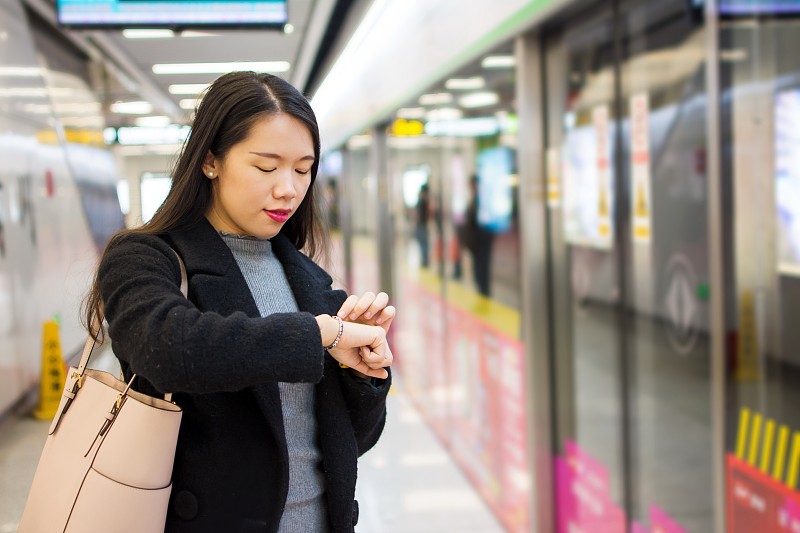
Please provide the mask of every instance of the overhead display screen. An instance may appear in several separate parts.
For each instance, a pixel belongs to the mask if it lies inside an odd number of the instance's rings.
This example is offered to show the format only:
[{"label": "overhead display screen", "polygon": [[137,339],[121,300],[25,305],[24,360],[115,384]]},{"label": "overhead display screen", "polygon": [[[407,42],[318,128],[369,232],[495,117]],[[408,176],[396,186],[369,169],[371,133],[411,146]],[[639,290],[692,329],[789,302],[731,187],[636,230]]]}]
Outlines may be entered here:
[{"label": "overhead display screen", "polygon": [[785,274],[800,275],[800,204],[797,200],[800,196],[800,88],[778,92],[775,99],[775,194],[777,214],[777,237],[779,270]]},{"label": "overhead display screen", "polygon": [[719,5],[719,10],[722,15],[795,15],[800,14],[800,0],[720,0]]},{"label": "overhead display screen", "polygon": [[287,0],[57,0],[58,22],[65,26],[88,27],[145,27],[149,28],[166,27],[176,28],[195,27],[249,26],[283,26],[288,22]]}]

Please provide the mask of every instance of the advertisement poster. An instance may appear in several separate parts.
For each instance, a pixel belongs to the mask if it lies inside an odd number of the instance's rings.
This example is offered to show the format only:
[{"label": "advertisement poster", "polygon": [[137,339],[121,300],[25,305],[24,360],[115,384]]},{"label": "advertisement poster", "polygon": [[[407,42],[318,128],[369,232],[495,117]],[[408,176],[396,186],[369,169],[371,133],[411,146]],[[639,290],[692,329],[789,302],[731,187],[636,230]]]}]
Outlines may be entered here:
[{"label": "advertisement poster", "polygon": [[559,148],[547,148],[546,157],[547,187],[547,200],[549,208],[557,208],[561,205],[560,161]]},{"label": "advertisement poster", "polygon": [[727,455],[728,474],[727,493],[728,506],[728,533],[793,533],[800,532],[800,494],[732,454]]},{"label": "advertisement poster", "polygon": [[647,244],[651,242],[652,235],[651,220],[651,189],[649,119],[649,96],[644,93],[632,96],[630,104],[631,170],[632,181],[631,212],[633,216],[632,235],[634,242]]},{"label": "advertisement poster", "polygon": [[611,498],[608,473],[604,465],[589,455],[574,442],[567,440],[564,457],[556,457],[556,489],[558,520],[558,533],[571,533],[578,531],[585,533],[626,533],[626,518],[623,511]]},{"label": "advertisement poster", "polygon": [[593,110],[582,122],[566,131],[560,154],[561,176],[561,197],[565,239],[569,244],[602,249],[611,249],[613,235],[612,220],[614,198],[611,179],[612,173],[610,166],[611,146],[611,135],[607,106],[601,106]]},{"label": "advertisement poster", "polygon": [[778,232],[777,237],[779,268],[781,272],[800,276],[800,204],[797,200],[800,196],[800,89],[793,89],[778,93],[775,98],[775,195]]},{"label": "advertisement poster", "polygon": [[510,148],[501,146],[482,150],[477,157],[478,193],[478,222],[480,226],[496,233],[503,233],[508,231],[511,225],[514,192],[512,186],[512,176],[514,172],[515,155]]},{"label": "advertisement poster", "polygon": [[651,527],[651,531],[654,533],[688,533],[683,527],[659,507],[655,505],[651,505],[649,511],[649,515]]},{"label": "advertisement poster", "polygon": [[612,197],[612,176],[610,164],[611,154],[611,149],[608,106],[598,106],[592,112],[594,131],[596,139],[596,161],[598,196],[598,231],[600,242],[610,247],[611,241],[613,239],[611,207]]},{"label": "advertisement poster", "polygon": [[527,443],[525,409],[523,352],[521,343],[496,331],[473,315],[449,304],[447,311],[448,341],[448,357],[455,380],[452,384],[452,403],[451,451],[472,482],[511,533],[529,531],[528,502],[530,483],[527,461]]},{"label": "advertisement poster", "polygon": [[449,414],[448,381],[449,371],[446,360],[443,335],[444,305],[440,296],[431,292],[407,277],[403,283],[406,288],[402,302],[404,312],[397,319],[396,356],[400,362],[404,385],[417,406],[422,409],[433,430],[443,442],[449,442]]}]

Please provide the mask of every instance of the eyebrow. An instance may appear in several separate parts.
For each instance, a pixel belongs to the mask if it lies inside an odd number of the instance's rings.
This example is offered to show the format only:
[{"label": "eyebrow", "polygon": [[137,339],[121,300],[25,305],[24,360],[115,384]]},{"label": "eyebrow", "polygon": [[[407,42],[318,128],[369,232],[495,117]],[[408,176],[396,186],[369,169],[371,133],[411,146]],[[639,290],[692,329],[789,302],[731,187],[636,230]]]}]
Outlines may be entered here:
[{"label": "eyebrow", "polygon": [[[267,158],[279,159],[283,159],[283,157],[277,154],[272,153],[258,152],[250,152],[251,154]],[[299,159],[299,161],[308,160],[314,161],[316,158],[312,155],[307,155]]]}]

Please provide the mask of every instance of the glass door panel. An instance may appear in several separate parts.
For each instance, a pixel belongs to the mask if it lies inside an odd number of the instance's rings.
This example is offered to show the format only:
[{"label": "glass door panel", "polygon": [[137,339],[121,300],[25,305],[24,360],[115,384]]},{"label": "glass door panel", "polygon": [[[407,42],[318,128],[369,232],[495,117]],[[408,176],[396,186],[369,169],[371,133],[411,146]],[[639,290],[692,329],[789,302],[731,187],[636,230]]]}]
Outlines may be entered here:
[{"label": "glass door panel", "polygon": [[547,109],[553,113],[547,122],[547,162],[553,298],[557,453],[555,469],[558,532],[593,530],[601,524],[603,531],[624,533],[623,417],[620,359],[618,266],[614,229],[615,192],[613,187],[615,138],[614,102],[613,23],[612,10],[602,9],[581,21],[571,17],[567,32],[556,32],[546,40]]},{"label": "glass door panel", "polygon": [[627,204],[624,239],[628,241],[624,267],[628,286],[626,308],[627,391],[630,410],[631,519],[647,529],[698,533],[713,532],[712,439],[709,325],[709,280],[707,186],[705,163],[706,143],[705,42],[702,20],[685,0],[646,1],[636,0],[620,2],[622,46],[620,110],[623,114],[622,176]]},{"label": "glass door panel", "polygon": [[753,3],[722,22],[720,35],[723,106],[723,154],[729,154],[723,169],[730,201],[727,207],[732,253],[729,328],[729,366],[726,458],[728,471],[727,488],[728,531],[735,533],[757,532],[770,533],[800,530],[800,495],[797,484],[800,473],[800,416],[797,409],[800,387],[800,333],[796,324],[800,309],[800,56],[795,51],[800,44],[800,23],[797,6],[788,5],[778,19],[777,4]]},{"label": "glass door panel", "polygon": [[555,460],[558,531],[650,532],[655,531],[703,533],[712,531],[712,498],[708,257],[706,150],[705,50],[702,20],[692,3],[681,0],[621,0],[584,6],[545,37],[547,120],[547,167],[552,289],[557,456]]}]

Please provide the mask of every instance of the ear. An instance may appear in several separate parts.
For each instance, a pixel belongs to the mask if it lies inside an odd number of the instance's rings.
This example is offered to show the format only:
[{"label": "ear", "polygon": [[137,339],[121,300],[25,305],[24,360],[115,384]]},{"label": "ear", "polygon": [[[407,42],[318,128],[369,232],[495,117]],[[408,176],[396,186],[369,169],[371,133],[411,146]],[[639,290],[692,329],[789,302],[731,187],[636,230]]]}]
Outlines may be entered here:
[{"label": "ear", "polygon": [[216,179],[219,174],[219,164],[215,156],[209,150],[204,159],[202,167],[203,173],[210,179]]}]

